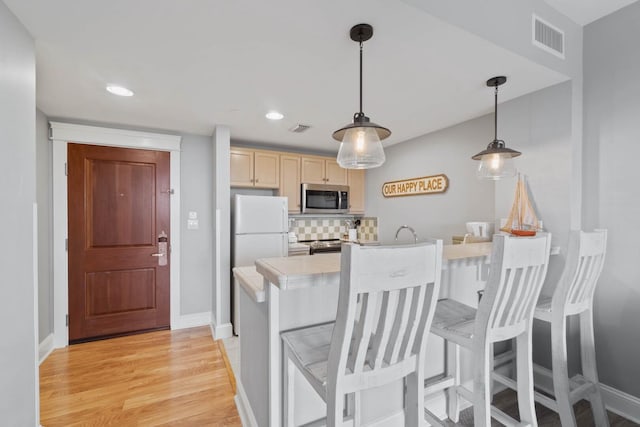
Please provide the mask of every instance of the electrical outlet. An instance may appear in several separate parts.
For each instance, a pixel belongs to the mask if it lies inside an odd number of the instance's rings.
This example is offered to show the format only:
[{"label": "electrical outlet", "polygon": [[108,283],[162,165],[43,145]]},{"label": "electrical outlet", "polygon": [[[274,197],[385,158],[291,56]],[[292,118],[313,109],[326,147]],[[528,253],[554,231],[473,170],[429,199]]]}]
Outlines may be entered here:
[{"label": "electrical outlet", "polygon": [[188,219],[187,224],[187,229],[192,230],[200,229],[199,228],[199,220],[197,219]]}]

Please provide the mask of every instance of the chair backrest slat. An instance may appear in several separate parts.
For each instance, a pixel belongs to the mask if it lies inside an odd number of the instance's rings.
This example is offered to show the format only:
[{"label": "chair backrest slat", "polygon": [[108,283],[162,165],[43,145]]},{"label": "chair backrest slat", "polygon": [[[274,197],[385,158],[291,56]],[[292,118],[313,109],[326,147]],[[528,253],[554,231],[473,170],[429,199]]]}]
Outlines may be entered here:
[{"label": "chair backrest slat", "polygon": [[[442,241],[390,247],[362,247],[358,245],[343,245],[341,259],[341,278],[337,317],[331,344],[327,382],[338,381],[346,376],[370,375],[372,370],[391,368],[414,357],[416,363],[424,363],[423,347],[433,316],[440,283],[442,255]],[[360,384],[353,377],[349,384]]]},{"label": "chair backrest slat", "polygon": [[419,287],[413,288],[413,295],[408,328],[408,332],[404,337],[400,351],[403,359],[410,356],[415,340],[415,338],[419,328],[420,318],[424,305],[424,297],[427,290],[432,288],[431,284],[426,287]]},{"label": "chair backrest slat", "polygon": [[595,288],[603,267],[606,253],[607,230],[596,230],[592,232],[586,232],[578,230],[572,230],[570,235],[567,259],[563,272],[553,296],[554,302],[554,307],[569,309],[571,305],[579,305],[583,307],[588,307],[592,306]]}]

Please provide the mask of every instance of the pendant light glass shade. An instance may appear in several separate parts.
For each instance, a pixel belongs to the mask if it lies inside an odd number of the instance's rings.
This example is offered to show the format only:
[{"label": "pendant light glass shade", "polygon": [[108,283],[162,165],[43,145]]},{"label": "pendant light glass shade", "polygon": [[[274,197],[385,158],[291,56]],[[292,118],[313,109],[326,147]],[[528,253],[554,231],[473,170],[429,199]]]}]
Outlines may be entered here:
[{"label": "pendant light glass shade", "polygon": [[350,125],[345,131],[340,146],[337,158],[337,162],[341,167],[349,169],[365,169],[377,167],[383,164],[386,158],[383,149],[378,133],[374,127],[368,126],[367,127]]},{"label": "pendant light glass shade", "polygon": [[489,79],[486,86],[495,87],[495,101],[494,124],[495,135],[493,141],[488,145],[486,149],[473,156],[472,159],[480,161],[477,171],[477,177],[481,179],[496,180],[515,176],[516,170],[513,158],[522,154],[515,150],[506,147],[504,141],[497,139],[497,101],[498,87],[506,82],[506,77],[501,76]]},{"label": "pendant light glass shade", "polygon": [[348,169],[367,169],[381,166],[385,160],[384,150],[380,141],[386,138],[391,134],[390,130],[371,122],[362,111],[362,43],[373,36],[373,28],[367,24],[359,24],[351,28],[350,35],[352,40],[359,42],[360,46],[360,111],[354,114],[353,122],[332,133],[333,138],[341,142],[336,162],[342,167]]}]

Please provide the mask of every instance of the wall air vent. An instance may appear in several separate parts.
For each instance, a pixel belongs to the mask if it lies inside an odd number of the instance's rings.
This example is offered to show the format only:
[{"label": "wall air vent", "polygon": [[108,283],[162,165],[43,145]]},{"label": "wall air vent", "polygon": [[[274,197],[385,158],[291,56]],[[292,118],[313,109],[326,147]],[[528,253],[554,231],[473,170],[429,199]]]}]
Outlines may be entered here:
[{"label": "wall air vent", "polygon": [[310,125],[300,124],[298,123],[289,129],[290,132],[297,133],[302,133],[306,131],[311,127]]},{"label": "wall air vent", "polygon": [[564,32],[555,27],[537,16],[533,14],[532,34],[533,38],[532,42],[536,46],[563,59],[565,58],[565,53]]}]

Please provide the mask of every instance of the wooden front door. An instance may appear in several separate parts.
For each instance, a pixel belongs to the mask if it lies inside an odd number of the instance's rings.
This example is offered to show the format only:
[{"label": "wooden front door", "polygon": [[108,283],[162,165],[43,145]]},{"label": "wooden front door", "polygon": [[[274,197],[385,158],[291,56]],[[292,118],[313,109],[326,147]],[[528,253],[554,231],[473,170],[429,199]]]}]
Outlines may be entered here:
[{"label": "wooden front door", "polygon": [[[68,200],[69,310],[69,341],[74,342],[95,338],[170,327],[170,288],[169,283],[170,205],[169,152],[74,144],[68,146]],[[162,246],[167,246],[166,254],[160,255]],[[160,245],[159,240],[168,240],[166,245]],[[168,238],[158,239],[164,233]]]}]

